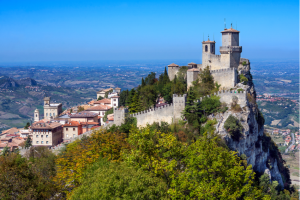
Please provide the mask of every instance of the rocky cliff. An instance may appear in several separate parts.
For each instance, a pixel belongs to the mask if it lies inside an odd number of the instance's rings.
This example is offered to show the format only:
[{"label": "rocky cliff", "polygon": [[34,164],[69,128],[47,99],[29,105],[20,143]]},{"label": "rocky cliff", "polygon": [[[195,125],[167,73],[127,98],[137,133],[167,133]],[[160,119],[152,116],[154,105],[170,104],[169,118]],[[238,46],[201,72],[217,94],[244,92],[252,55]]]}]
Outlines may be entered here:
[{"label": "rocky cliff", "polygon": [[[247,163],[252,165],[255,172],[259,174],[266,173],[270,175],[272,180],[276,180],[282,186],[288,184],[289,180],[289,176],[286,172],[287,169],[283,166],[283,161],[275,143],[264,133],[264,121],[263,117],[259,111],[256,102],[256,94],[254,85],[252,81],[252,77],[250,73],[250,66],[245,66],[245,68],[238,73],[245,75],[244,76],[248,79],[248,83],[245,85],[240,83],[236,85],[236,89],[242,89],[248,92],[247,93],[246,106],[242,107],[241,111],[235,111],[229,108],[225,113],[221,113],[210,117],[211,118],[216,118],[218,122],[216,126],[216,130],[226,142],[229,148],[232,150],[239,152],[239,155],[245,154],[247,157]],[[229,133],[225,130],[224,125],[227,119],[231,114],[238,119],[243,127],[243,130],[240,139],[237,141],[232,138]]]}]

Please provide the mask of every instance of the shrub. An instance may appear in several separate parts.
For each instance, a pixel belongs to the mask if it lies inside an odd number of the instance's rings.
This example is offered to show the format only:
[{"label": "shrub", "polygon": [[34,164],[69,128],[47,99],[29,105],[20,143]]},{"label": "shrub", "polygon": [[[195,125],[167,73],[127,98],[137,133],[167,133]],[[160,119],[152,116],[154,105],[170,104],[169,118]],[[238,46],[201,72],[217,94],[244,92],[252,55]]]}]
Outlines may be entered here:
[{"label": "shrub", "polygon": [[234,96],[232,98],[232,105],[231,106],[232,110],[239,112],[242,111],[242,110],[239,104],[238,103],[238,97]]},{"label": "shrub", "polygon": [[220,97],[216,96],[212,96],[209,98],[205,97],[201,103],[200,106],[201,110],[202,110],[206,113],[204,114],[208,114],[208,115],[213,113],[218,112],[221,106]]},{"label": "shrub", "polygon": [[242,74],[238,77],[240,78],[240,82],[244,84],[245,85],[249,84],[248,83],[248,79]]},{"label": "shrub", "polygon": [[241,136],[241,133],[243,129],[243,127],[237,118],[231,115],[227,118],[227,119],[224,124],[224,127],[228,132],[234,140],[238,141]]},{"label": "shrub", "polygon": [[246,61],[243,61],[242,64],[244,66],[247,64]]},{"label": "shrub", "polygon": [[237,89],[238,93],[243,92],[245,90],[243,89],[239,88],[241,89]]}]

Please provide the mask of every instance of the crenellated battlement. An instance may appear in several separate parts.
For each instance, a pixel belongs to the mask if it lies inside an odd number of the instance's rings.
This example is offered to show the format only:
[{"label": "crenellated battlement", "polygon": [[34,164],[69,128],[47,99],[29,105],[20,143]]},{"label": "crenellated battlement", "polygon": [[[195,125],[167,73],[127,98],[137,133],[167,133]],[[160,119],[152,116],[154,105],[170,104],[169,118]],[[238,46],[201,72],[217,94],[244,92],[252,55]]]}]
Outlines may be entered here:
[{"label": "crenellated battlement", "polygon": [[233,68],[224,68],[224,69],[210,70],[210,72],[211,74],[216,73],[221,73],[232,72],[237,69]]},{"label": "crenellated battlement", "polygon": [[150,109],[135,113],[128,115],[131,117],[135,117],[139,115],[147,114],[148,113],[160,111],[164,109],[168,109],[170,107],[174,108],[173,107],[173,103],[165,105],[158,107],[150,108]]},{"label": "crenellated battlement", "polygon": [[223,91],[219,91],[211,95],[208,95],[204,97],[200,97],[200,99],[193,101],[196,102],[200,102],[206,97],[208,98],[212,96],[218,96],[220,97],[220,101],[229,105],[232,103],[232,99],[235,95],[238,99],[238,104],[242,107],[246,106],[247,102],[246,93],[247,93],[246,91],[230,90],[221,90]]}]

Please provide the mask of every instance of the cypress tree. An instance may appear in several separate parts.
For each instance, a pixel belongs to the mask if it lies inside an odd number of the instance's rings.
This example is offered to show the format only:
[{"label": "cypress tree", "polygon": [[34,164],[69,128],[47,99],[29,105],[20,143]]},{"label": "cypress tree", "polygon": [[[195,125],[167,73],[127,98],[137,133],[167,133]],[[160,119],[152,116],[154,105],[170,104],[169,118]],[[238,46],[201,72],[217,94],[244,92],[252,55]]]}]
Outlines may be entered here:
[{"label": "cypress tree", "polygon": [[25,142],[25,148],[28,148],[32,146],[32,141],[30,136],[28,136]]}]

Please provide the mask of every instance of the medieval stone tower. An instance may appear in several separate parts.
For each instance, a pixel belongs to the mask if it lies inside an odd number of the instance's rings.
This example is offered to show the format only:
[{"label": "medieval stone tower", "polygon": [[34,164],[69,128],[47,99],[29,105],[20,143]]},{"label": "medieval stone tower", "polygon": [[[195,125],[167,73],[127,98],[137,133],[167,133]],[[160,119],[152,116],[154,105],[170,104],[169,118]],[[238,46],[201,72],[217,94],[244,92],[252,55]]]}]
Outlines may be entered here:
[{"label": "medieval stone tower", "polygon": [[37,108],[34,112],[34,122],[36,122],[40,120],[39,111]]},{"label": "medieval stone tower", "polygon": [[203,41],[202,44],[202,67],[204,67],[209,66],[211,70],[234,68],[237,69],[239,65],[241,56],[242,48],[239,44],[239,34],[240,32],[236,30],[231,27],[230,29],[226,29],[226,28],[221,32],[222,34],[222,46],[220,46],[220,54],[222,55],[215,55],[215,41],[211,41],[208,39],[207,41]]},{"label": "medieval stone tower", "polygon": [[51,98],[49,97],[44,97],[44,119],[50,120],[51,119],[55,117],[56,117],[62,113],[62,104],[60,103],[50,103]]}]

